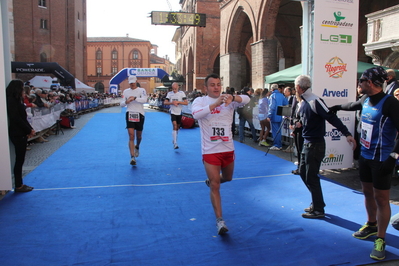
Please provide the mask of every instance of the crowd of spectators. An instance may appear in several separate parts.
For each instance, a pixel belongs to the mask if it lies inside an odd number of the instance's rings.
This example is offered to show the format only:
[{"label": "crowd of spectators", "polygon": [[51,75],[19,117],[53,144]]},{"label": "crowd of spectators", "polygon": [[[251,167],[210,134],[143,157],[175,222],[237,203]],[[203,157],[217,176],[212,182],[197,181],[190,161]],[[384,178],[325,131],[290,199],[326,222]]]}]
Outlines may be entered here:
[{"label": "crowd of spectators", "polygon": [[91,109],[100,107],[111,99],[119,98],[121,96],[107,93],[91,92],[86,92],[84,91],[78,92],[71,88],[67,88],[59,86],[55,86],[50,89],[36,88],[28,83],[27,81],[24,86],[24,102],[28,115],[28,119],[31,124],[33,116],[49,114],[53,110],[59,111],[59,115],[47,128],[41,128],[36,130],[36,135],[30,139],[29,143],[38,142],[42,143],[47,141],[46,137],[50,135],[56,134],[56,131],[59,130],[61,118],[64,117],[68,118],[69,123],[68,125],[62,124],[63,127],[74,128],[74,117],[78,115],[83,111],[85,112]]}]

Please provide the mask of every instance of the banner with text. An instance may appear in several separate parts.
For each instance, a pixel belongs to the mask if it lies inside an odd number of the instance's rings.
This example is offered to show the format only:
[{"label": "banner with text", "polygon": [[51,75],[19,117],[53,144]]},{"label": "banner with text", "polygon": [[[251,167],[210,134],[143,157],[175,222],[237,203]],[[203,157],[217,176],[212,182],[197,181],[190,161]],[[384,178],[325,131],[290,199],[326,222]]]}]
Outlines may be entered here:
[{"label": "banner with text", "polygon": [[[313,83],[312,88],[314,93],[322,98],[328,106],[354,101],[356,100],[357,74],[358,20],[359,0],[316,0],[314,8],[314,37],[313,44]],[[326,155],[322,162],[321,169],[335,169],[352,167],[353,157],[353,152],[351,147],[347,142],[345,137],[335,128],[326,121]],[[355,131],[355,116],[354,112],[341,112],[337,115],[353,134],[357,134]]]}]

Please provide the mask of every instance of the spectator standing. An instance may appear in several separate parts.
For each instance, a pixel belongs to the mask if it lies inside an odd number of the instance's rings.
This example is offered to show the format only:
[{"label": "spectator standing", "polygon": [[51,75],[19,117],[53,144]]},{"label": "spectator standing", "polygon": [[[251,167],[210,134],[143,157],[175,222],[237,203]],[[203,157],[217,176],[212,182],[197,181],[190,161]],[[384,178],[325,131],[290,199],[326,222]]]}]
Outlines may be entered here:
[{"label": "spectator standing", "polygon": [[385,90],[386,94],[394,96],[394,91],[399,88],[399,83],[397,79],[396,78],[396,74],[394,70],[393,69],[389,69],[386,71],[388,76],[388,80],[386,82],[386,86]]},{"label": "spectator standing", "polygon": [[22,169],[25,159],[26,150],[28,138],[34,136],[35,132],[27,120],[26,108],[23,102],[25,92],[23,87],[24,83],[20,80],[12,80],[6,88],[7,105],[8,127],[8,131],[9,137],[14,146],[15,152],[15,163],[13,169],[15,184],[14,192],[30,192],[34,188],[23,184]]},{"label": "spectator standing", "polygon": [[277,114],[278,106],[285,106],[288,104],[288,100],[286,98],[279,90],[279,86],[276,84],[272,84],[271,88],[272,92],[272,93],[269,100],[270,103],[269,110],[267,117],[269,121],[271,124],[272,133],[274,142],[272,148],[271,146],[270,150],[281,150],[282,148],[281,130],[282,116]]},{"label": "spectator standing", "polygon": [[120,104],[121,107],[127,107],[126,114],[126,122],[129,138],[128,145],[131,157],[130,164],[132,165],[136,165],[136,158],[139,157],[139,152],[140,144],[142,140],[142,133],[144,125],[145,115],[143,104],[147,102],[147,95],[145,89],[137,86],[137,80],[136,76],[129,76],[128,81],[130,86],[131,87],[123,91],[123,96],[122,100]]},{"label": "spectator standing", "polygon": [[296,95],[293,100],[292,104],[291,115],[290,124],[290,128],[292,131],[291,135],[293,137],[298,160],[297,169],[292,171],[293,174],[298,175],[300,174],[300,172],[301,154],[303,147],[304,140],[302,134],[302,127],[300,123],[299,124],[300,120],[299,111],[301,105],[302,99],[299,95]]},{"label": "spectator standing", "polygon": [[170,107],[169,111],[171,115],[171,119],[173,128],[172,133],[172,142],[175,150],[179,148],[177,141],[178,131],[180,127],[181,123],[182,115],[182,105],[188,105],[187,97],[183,91],[179,91],[179,84],[175,82],[172,85],[172,91],[168,92],[164,102],[165,105],[169,105]]},{"label": "spectator standing", "polygon": [[249,102],[249,95],[234,96],[230,94],[221,94],[221,82],[218,74],[210,74],[205,79],[205,83],[204,87],[208,95],[203,97],[196,98],[192,106],[192,114],[194,118],[198,120],[201,132],[201,141],[203,162],[208,178],[205,183],[210,187],[210,195],[211,201],[216,218],[217,233],[222,234],[227,233],[228,229],[223,219],[220,192],[220,184],[232,180],[234,168],[234,147],[233,138],[231,132],[231,126],[234,109],[238,106],[243,105]]},{"label": "spectator standing", "polygon": [[267,118],[269,107],[269,100],[267,97],[269,93],[268,89],[264,89],[261,94],[261,98],[259,100],[259,112],[258,116],[260,124],[261,130],[259,136],[259,141],[258,145],[261,146],[265,146],[267,147],[271,145],[267,143],[267,138],[269,134],[270,130],[270,123],[268,119]]},{"label": "spectator standing", "polygon": [[257,142],[256,130],[253,124],[253,109],[255,106],[255,102],[252,96],[251,95],[251,89],[247,87],[245,87],[242,91],[242,95],[247,95],[250,99],[250,101],[242,107],[237,108],[237,111],[239,115],[239,140],[242,144],[244,142],[245,134],[245,124],[247,121],[252,134],[253,142]]},{"label": "spectator standing", "polygon": [[301,105],[299,110],[300,122],[297,122],[297,127],[302,127],[304,142],[300,162],[300,174],[301,178],[311,194],[312,202],[309,208],[305,208],[305,213],[301,214],[303,218],[321,218],[325,217],[324,209],[325,205],[320,181],[319,172],[322,160],[325,156],[325,123],[327,121],[339,130],[348,140],[354,150],[356,146],[356,142],[347,128],[336,115],[336,114],[329,110],[322,99],[311,92],[311,81],[309,76],[301,75],[295,79],[295,88],[298,94],[302,99]]},{"label": "spectator standing", "polygon": [[389,199],[392,173],[396,162],[399,157],[399,142],[396,137],[399,130],[399,102],[393,97],[384,93],[382,87],[384,83],[388,78],[387,72],[381,67],[374,67],[364,71],[359,81],[360,93],[365,94],[359,101],[331,107],[335,110],[347,110],[351,111],[362,110],[360,142],[362,146],[359,161],[359,174],[363,192],[365,199],[365,207],[367,214],[367,223],[352,235],[359,239],[364,239],[377,234],[370,257],[377,260],[383,260],[385,257],[385,237],[391,214],[391,211]]}]

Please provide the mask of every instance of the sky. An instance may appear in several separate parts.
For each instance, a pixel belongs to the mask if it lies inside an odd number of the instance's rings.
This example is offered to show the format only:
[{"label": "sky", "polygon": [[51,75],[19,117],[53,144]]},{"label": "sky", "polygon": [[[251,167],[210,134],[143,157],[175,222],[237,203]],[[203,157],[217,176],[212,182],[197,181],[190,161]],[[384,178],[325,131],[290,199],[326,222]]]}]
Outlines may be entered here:
[{"label": "sky", "polygon": [[[177,27],[166,25],[152,25],[150,15],[151,11],[179,11],[181,7],[178,0],[92,0],[87,0],[87,37],[126,37],[127,33],[132,38],[147,40],[154,44],[158,45],[158,56],[163,57],[168,56],[170,60],[175,63],[175,45],[172,41],[173,36]],[[168,1],[173,9],[169,7]]]}]

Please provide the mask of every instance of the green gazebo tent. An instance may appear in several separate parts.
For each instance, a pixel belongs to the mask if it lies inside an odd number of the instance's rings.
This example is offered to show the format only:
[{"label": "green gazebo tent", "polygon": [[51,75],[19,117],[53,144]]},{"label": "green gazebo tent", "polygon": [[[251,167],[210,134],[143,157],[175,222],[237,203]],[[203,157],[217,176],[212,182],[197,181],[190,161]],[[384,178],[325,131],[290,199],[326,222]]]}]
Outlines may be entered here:
[{"label": "green gazebo tent", "polygon": [[[278,72],[265,76],[265,84],[280,83],[294,83],[295,78],[300,75],[302,74],[302,66],[303,65],[300,64],[293,66]],[[372,64],[358,61],[357,76],[358,79],[365,70],[377,66]],[[398,78],[399,76],[399,70],[394,69],[397,75]],[[384,67],[386,69],[390,69],[385,67]]]}]

